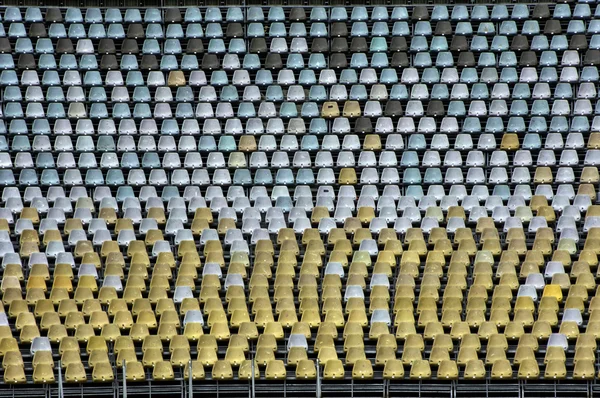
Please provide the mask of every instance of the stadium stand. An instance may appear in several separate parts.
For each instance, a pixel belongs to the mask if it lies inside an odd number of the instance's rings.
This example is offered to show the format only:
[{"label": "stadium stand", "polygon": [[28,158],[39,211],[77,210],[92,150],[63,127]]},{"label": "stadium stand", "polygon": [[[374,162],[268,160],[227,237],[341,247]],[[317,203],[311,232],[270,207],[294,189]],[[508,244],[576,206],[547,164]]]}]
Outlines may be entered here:
[{"label": "stadium stand", "polygon": [[600,153],[600,3],[586,1],[555,3],[397,5],[110,8],[1,7],[0,12],[0,276],[0,396],[144,396],[169,394],[219,396],[591,396],[599,393],[600,301],[599,297],[600,211],[598,196]]}]

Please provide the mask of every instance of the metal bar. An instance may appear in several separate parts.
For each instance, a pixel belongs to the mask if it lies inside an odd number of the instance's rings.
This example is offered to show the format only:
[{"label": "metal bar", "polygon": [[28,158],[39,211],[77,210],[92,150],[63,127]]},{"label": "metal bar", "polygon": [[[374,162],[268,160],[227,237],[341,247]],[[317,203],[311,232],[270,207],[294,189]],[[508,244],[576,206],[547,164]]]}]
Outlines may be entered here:
[{"label": "metal bar", "polygon": [[192,361],[190,360],[188,365],[189,369],[189,398],[193,398],[193,386],[192,382],[193,378],[192,377]]},{"label": "metal bar", "polygon": [[316,398],[320,398],[322,397],[321,390],[320,369],[320,363],[318,358],[316,361]]},{"label": "metal bar", "polygon": [[62,362],[60,359],[58,362],[58,397],[60,398],[64,398],[63,384],[62,381]]},{"label": "metal bar", "polygon": [[255,362],[253,358],[251,365],[251,398],[255,398]]},{"label": "metal bar", "polygon": [[126,374],[126,363],[124,359],[122,365],[123,373],[123,398],[127,398],[127,384],[126,379],[127,375]]}]

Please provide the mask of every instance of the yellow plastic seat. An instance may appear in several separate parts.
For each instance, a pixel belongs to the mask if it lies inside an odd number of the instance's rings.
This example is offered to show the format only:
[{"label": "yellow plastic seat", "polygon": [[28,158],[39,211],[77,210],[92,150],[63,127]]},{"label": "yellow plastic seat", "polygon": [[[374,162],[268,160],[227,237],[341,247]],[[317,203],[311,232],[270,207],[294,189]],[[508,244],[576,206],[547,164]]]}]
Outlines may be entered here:
[{"label": "yellow plastic seat", "polygon": [[538,364],[536,359],[528,359],[521,362],[519,366],[518,373],[518,379],[535,379],[539,378],[540,373]]},{"label": "yellow plastic seat", "polygon": [[322,107],[321,113],[321,117],[326,118],[336,118],[340,116],[340,111],[337,103],[335,102],[325,102]]},{"label": "yellow plastic seat", "polygon": [[145,380],[145,372],[142,363],[136,361],[126,362],[126,380],[129,382],[137,382]]},{"label": "yellow plastic seat", "polygon": [[87,378],[84,366],[81,362],[75,362],[67,365],[65,373],[65,383],[80,383],[85,382]]},{"label": "yellow plastic seat", "polygon": [[304,379],[311,380],[316,378],[316,369],[315,365],[313,361],[309,359],[302,359],[297,363],[296,370],[296,379]]},{"label": "yellow plastic seat", "polygon": [[402,361],[395,359],[389,359],[385,364],[383,372],[383,378],[387,380],[399,379],[403,378],[405,373],[404,368]]},{"label": "yellow plastic seat", "polygon": [[352,371],[352,375],[353,379],[360,380],[365,380],[372,379],[374,375],[373,368],[370,360],[364,359],[360,359],[354,363]]},{"label": "yellow plastic seat", "polygon": [[267,363],[265,373],[265,378],[268,380],[284,380],[286,377],[286,370],[284,362],[281,360],[272,360]]},{"label": "yellow plastic seat", "polygon": [[418,379],[420,380],[425,379],[429,379],[431,376],[431,370],[429,362],[425,360],[419,359],[420,360],[415,360],[412,364],[410,371],[410,379]]},{"label": "yellow plastic seat", "polygon": [[[198,361],[191,361],[191,364],[192,380],[203,380],[205,377],[205,373],[203,365]],[[190,376],[189,372],[190,370],[190,366],[186,366],[182,369],[184,369],[184,378],[189,381]]]},{"label": "yellow plastic seat", "polygon": [[170,362],[166,361],[159,361],[155,363],[153,371],[153,380],[161,380],[165,381],[174,379],[174,373],[173,368]]},{"label": "yellow plastic seat", "polygon": [[582,360],[578,360],[575,364],[573,372],[573,378],[581,380],[590,380],[594,378],[596,373],[595,372],[595,360],[591,359],[586,359]]},{"label": "yellow plastic seat", "polygon": [[[545,367],[544,378],[551,379],[556,379],[558,380],[565,379],[567,375],[566,367],[564,359],[554,359],[547,362]],[[564,353],[561,347],[548,347],[551,348],[559,348]]]},{"label": "yellow plastic seat", "polygon": [[238,145],[238,149],[243,152],[252,152],[257,150],[257,145],[255,137],[251,135],[242,135],[240,138]]},{"label": "yellow plastic seat", "polygon": [[356,172],[354,168],[342,168],[339,175],[338,179],[338,183],[342,185],[354,185],[358,183]]},{"label": "yellow plastic seat", "polygon": [[106,363],[100,363],[93,367],[92,376],[92,380],[95,382],[109,382],[114,380],[114,375],[112,367],[107,361]]},{"label": "yellow plastic seat", "polygon": [[26,383],[26,379],[23,365],[9,365],[4,368],[4,382],[8,384],[19,384]]},{"label": "yellow plastic seat", "polygon": [[519,149],[520,145],[519,142],[518,135],[513,133],[505,133],[502,138],[500,149],[502,150],[513,151]]},{"label": "yellow plastic seat", "polygon": [[381,141],[379,135],[375,134],[367,134],[364,139],[363,145],[363,149],[366,150],[374,150],[372,151],[381,150],[382,146]]},{"label": "yellow plastic seat", "polygon": [[597,167],[593,166],[587,166],[582,169],[580,180],[581,183],[597,184],[598,183],[600,179],[600,175]]},{"label": "yellow plastic seat", "polygon": [[[361,115],[361,110],[360,105],[358,101],[346,101],[344,105],[343,112],[343,117],[353,118],[356,117],[360,117]],[[325,104],[323,108],[325,109]]]},{"label": "yellow plastic seat", "polygon": [[324,380],[331,380],[340,379],[344,378],[344,367],[342,361],[338,359],[329,359],[324,364],[323,376]]},{"label": "yellow plastic seat", "polygon": [[33,382],[36,384],[52,384],[56,382],[54,371],[54,364],[39,363],[41,364],[34,365],[33,374]]},{"label": "yellow plastic seat", "polygon": [[230,363],[224,360],[218,360],[214,365],[212,371],[212,375],[213,379],[226,380],[231,380],[233,377],[233,370]]}]

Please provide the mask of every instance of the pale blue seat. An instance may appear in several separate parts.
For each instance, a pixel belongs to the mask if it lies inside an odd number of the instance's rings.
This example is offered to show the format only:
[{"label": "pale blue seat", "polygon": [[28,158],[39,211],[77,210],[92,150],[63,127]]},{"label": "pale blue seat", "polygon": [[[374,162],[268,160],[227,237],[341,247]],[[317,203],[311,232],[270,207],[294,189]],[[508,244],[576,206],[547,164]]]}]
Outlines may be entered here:
[{"label": "pale blue seat", "polygon": [[284,100],[284,96],[283,91],[281,86],[277,85],[270,85],[267,89],[265,95],[266,100],[272,102],[279,102]]},{"label": "pale blue seat", "polygon": [[14,52],[18,54],[33,53],[34,49],[30,38],[18,38],[15,45],[14,50]]},{"label": "pale blue seat", "polygon": [[389,18],[389,14],[387,10],[387,7],[381,6],[377,6],[375,7],[374,7],[371,13],[371,20],[374,21],[387,21]]},{"label": "pale blue seat", "polygon": [[331,11],[330,21],[347,21],[348,19],[348,15],[346,9],[343,7],[333,7]]},{"label": "pale blue seat", "polygon": [[160,10],[156,8],[148,8],[145,12],[144,17],[144,21],[151,24],[154,23],[161,23],[162,21],[162,15],[161,10]]},{"label": "pale blue seat", "polygon": [[448,46],[448,42],[446,37],[444,36],[434,36],[431,41],[430,47],[431,51],[447,51],[449,47]]},{"label": "pale blue seat", "polygon": [[69,26],[68,35],[69,38],[74,39],[86,38],[87,36],[85,28],[83,24],[77,23],[78,24],[73,24]]},{"label": "pale blue seat", "polygon": [[567,29],[567,33],[570,34],[578,34],[585,33],[586,29],[585,24],[583,20],[570,20]]},{"label": "pale blue seat", "polygon": [[478,118],[474,117],[467,117],[464,121],[462,129],[462,132],[472,134],[481,132],[481,126],[480,121]]},{"label": "pale blue seat", "polygon": [[403,21],[399,21],[394,23],[392,30],[392,36],[409,36],[410,34],[410,30],[407,22]]},{"label": "pale blue seat", "polygon": [[435,5],[433,9],[431,16],[431,20],[434,21],[444,21],[449,19],[450,17],[447,7],[448,6],[442,5]]},{"label": "pale blue seat", "polygon": [[494,21],[501,21],[505,20],[509,18],[509,13],[507,8],[506,5],[500,4],[496,5],[494,5],[493,10],[492,8],[491,19]]},{"label": "pale blue seat", "polygon": [[397,6],[392,10],[392,14],[391,19],[394,20],[408,20],[409,16],[407,8],[403,6]]},{"label": "pale blue seat", "polygon": [[[526,128],[525,123],[523,117],[517,116],[512,116],[511,118],[510,116],[507,126],[507,131],[513,133],[522,133],[526,131]],[[511,111],[512,109],[512,104],[511,106]],[[514,106],[514,101],[513,104]],[[525,105],[526,107],[526,102]]]},{"label": "pale blue seat", "polygon": [[268,185],[273,184],[273,180],[271,171],[268,169],[258,169],[255,171],[254,180],[254,184],[259,185]]},{"label": "pale blue seat", "polygon": [[[354,22],[351,29],[350,36],[353,37],[365,37],[369,35],[369,30],[367,25],[366,22]],[[311,25],[311,36],[313,36],[312,31],[313,33],[313,28],[315,24],[314,23],[312,27]]]},{"label": "pale blue seat", "polygon": [[24,185],[38,185],[39,182],[38,179],[36,171],[33,169],[24,169],[20,171],[19,180],[19,184]]},{"label": "pale blue seat", "polygon": [[447,51],[445,51],[437,54],[436,59],[436,64],[435,64],[437,68],[445,68],[454,66],[454,57],[452,53]]},{"label": "pale blue seat", "polygon": [[[586,31],[589,34],[593,34],[594,36],[599,33],[600,33],[600,21],[599,19],[595,19],[590,21]],[[593,35],[592,38],[593,40]]]},{"label": "pale blue seat", "polygon": [[278,6],[271,6],[269,9],[267,20],[273,22],[281,22],[285,21],[285,13],[282,7]]},{"label": "pale blue seat", "polygon": [[217,38],[219,39],[212,39],[209,41],[208,50],[207,48],[208,53],[218,53],[216,54],[224,53],[226,52],[226,48],[223,39]]},{"label": "pale blue seat", "polygon": [[204,37],[204,32],[202,27],[200,23],[191,23],[187,25],[185,33],[185,37],[188,38],[200,38]]},{"label": "pale blue seat", "polygon": [[304,23],[296,22],[292,23],[291,23],[289,31],[289,36],[294,37],[306,37],[307,33]]},{"label": "pale blue seat", "polygon": [[[210,7],[206,9],[205,20],[208,22],[221,22],[222,20],[222,15],[220,9],[217,7]],[[191,18],[196,20],[193,22],[197,22],[201,21],[200,11],[196,14],[195,10],[190,17]],[[188,17],[187,11],[186,14],[186,21]]]},{"label": "pale blue seat", "polygon": [[27,33],[25,29],[25,25],[22,23],[11,23],[8,30],[8,37],[13,38],[27,37]]},{"label": "pale blue seat", "polygon": [[431,25],[429,21],[418,21],[415,25],[413,35],[422,36],[431,36],[432,34],[432,30]]},{"label": "pale blue seat", "polygon": [[369,61],[368,63],[367,57],[365,53],[353,53],[351,59],[350,64],[350,68],[357,69],[361,69],[365,68],[369,66]]},{"label": "pale blue seat", "polygon": [[8,54],[0,54],[0,69],[5,70],[14,69],[15,67],[14,61],[12,55]]},{"label": "pale blue seat", "polygon": [[558,19],[567,19],[571,18],[571,6],[568,4],[562,4],[558,3],[560,4],[556,4],[554,9],[553,18]]},{"label": "pale blue seat", "polygon": [[414,185],[421,184],[422,180],[420,172],[418,168],[408,168],[404,170],[404,173],[402,181],[407,184],[412,185]]},{"label": "pale blue seat", "polygon": [[412,150],[425,150],[427,146],[425,138],[426,137],[422,134],[411,134],[409,137],[408,143],[407,145],[407,149]]},{"label": "pale blue seat", "polygon": [[142,21],[142,17],[139,9],[129,8],[125,11],[124,22],[129,23],[141,23]]},{"label": "pale blue seat", "polygon": [[511,16],[512,19],[520,20],[527,19],[529,16],[529,9],[527,4],[515,4],[512,11]]},{"label": "pale blue seat", "polygon": [[309,133],[312,134],[323,134],[327,133],[328,129],[327,127],[327,123],[325,119],[319,118],[315,118],[311,120],[309,127]]},{"label": "pale blue seat", "polygon": [[554,66],[558,65],[558,59],[555,51],[543,51],[540,57],[540,65],[543,66]]},{"label": "pale blue seat", "polygon": [[[247,35],[252,38],[257,37],[264,37],[265,35],[264,27],[262,23],[258,22],[253,22],[248,24],[247,31]],[[207,31],[206,33],[207,37],[210,37],[208,28],[207,26]],[[222,35],[222,30],[221,32],[221,36],[211,36],[214,37],[221,37]],[[212,25],[216,25],[214,24],[209,24]],[[219,24],[219,28],[220,30],[220,26]]]},{"label": "pale blue seat", "polygon": [[554,116],[551,120],[550,127],[549,131],[553,133],[565,133],[569,131],[569,124],[567,118],[564,116]]},{"label": "pale blue seat", "polygon": [[171,24],[167,26],[166,33],[166,37],[172,39],[179,39],[184,37],[184,32],[182,27],[181,24]]},{"label": "pale blue seat", "polygon": [[456,26],[455,33],[455,35],[459,35],[470,36],[473,34],[473,30],[472,26],[470,22],[458,22]]},{"label": "pale blue seat", "polygon": [[451,101],[449,104],[447,114],[449,116],[461,117],[466,115],[466,110],[465,105],[463,101]]},{"label": "pale blue seat", "polygon": [[563,51],[568,49],[568,41],[566,35],[554,35],[550,43],[550,49],[552,50],[559,51]]},{"label": "pale blue seat", "polygon": [[67,8],[66,12],[65,13],[65,22],[70,23],[68,24],[79,23],[83,23],[84,21],[81,9],[77,8]]},{"label": "pale blue seat", "polygon": [[311,10],[310,16],[310,20],[313,21],[327,21],[328,17],[326,9],[323,7],[313,7]]},{"label": "pale blue seat", "polygon": [[264,21],[264,14],[261,7],[250,7],[247,13],[247,17],[249,21],[256,21],[260,22]]},{"label": "pale blue seat", "polygon": [[471,14],[471,19],[475,20],[484,21],[489,19],[489,14],[488,9],[486,5],[474,5]]},{"label": "pale blue seat", "polygon": [[511,67],[505,67],[507,68],[503,68],[500,77],[500,82],[507,83],[516,83],[518,80],[517,72],[515,68]]},{"label": "pale blue seat", "polygon": [[[52,43],[51,39],[45,38],[39,38],[36,44],[35,52],[38,54],[53,54],[54,52],[54,47]],[[54,57],[52,56],[52,60],[54,60]],[[71,55],[73,54],[68,54]]]},{"label": "pale blue seat", "polygon": [[179,40],[177,39],[166,39],[164,43],[163,48],[164,54],[181,54],[182,52],[182,48]]},{"label": "pale blue seat", "polygon": [[85,70],[97,70],[98,68],[98,64],[95,55],[90,54],[86,54],[81,56],[79,63],[79,68]]},{"label": "pale blue seat", "polygon": [[462,5],[455,5],[452,10],[451,19],[451,20],[456,21],[462,21],[466,20],[470,18],[469,12],[466,6]]},{"label": "pale blue seat", "polygon": [[387,68],[381,71],[379,82],[383,84],[396,84],[398,81],[398,77],[395,69]]},{"label": "pale blue seat", "polygon": [[443,177],[440,169],[438,168],[427,168],[424,175],[423,179],[423,183],[428,184],[439,184],[443,183]]},{"label": "pale blue seat", "polygon": [[269,29],[269,37],[286,37],[287,35],[285,24],[281,22],[276,22],[272,23]]},{"label": "pale blue seat", "polygon": [[428,43],[427,38],[426,38],[422,36],[413,36],[412,40],[411,41],[410,50],[411,52],[420,53],[426,51],[428,51],[429,47]]},{"label": "pale blue seat", "polygon": [[[545,100],[535,100],[532,105],[531,114],[531,115],[542,116],[548,116],[550,112],[550,109],[547,101]],[[530,126],[531,128],[531,123]]]},{"label": "pale blue seat", "polygon": [[471,42],[471,48],[470,46],[471,51],[481,52],[482,51],[487,51],[489,48],[488,41],[486,37],[484,36],[479,36],[477,35],[472,37]]},{"label": "pale blue seat", "polygon": [[351,21],[367,21],[368,19],[368,13],[366,7],[362,6],[356,6],[352,8],[351,18],[350,16]]},{"label": "pale blue seat", "polygon": [[370,47],[370,51],[373,52],[387,52],[388,48],[387,43],[385,37],[373,37],[371,40]]},{"label": "pale blue seat", "polygon": [[113,39],[122,39],[126,37],[125,31],[124,30],[123,25],[119,24],[111,24],[108,26],[107,33],[107,37]]},{"label": "pale blue seat", "polygon": [[110,8],[106,10],[104,18],[104,22],[107,23],[121,23],[123,20],[123,18],[120,10],[116,8]]},{"label": "pale blue seat", "polygon": [[163,55],[162,59],[161,57],[160,69],[164,71],[177,70],[179,69],[179,67],[176,56],[174,55]]},{"label": "pale blue seat", "polygon": [[340,84],[356,84],[358,81],[358,77],[355,69],[345,69],[341,71],[340,78],[339,80]]},{"label": "pale blue seat", "polygon": [[501,117],[489,117],[486,123],[485,132],[488,133],[501,133],[504,131],[505,127],[503,121]]},{"label": "pale blue seat", "polygon": [[304,63],[304,59],[302,55],[300,54],[289,54],[286,66],[289,69],[297,70],[298,69],[302,69],[305,67]]}]

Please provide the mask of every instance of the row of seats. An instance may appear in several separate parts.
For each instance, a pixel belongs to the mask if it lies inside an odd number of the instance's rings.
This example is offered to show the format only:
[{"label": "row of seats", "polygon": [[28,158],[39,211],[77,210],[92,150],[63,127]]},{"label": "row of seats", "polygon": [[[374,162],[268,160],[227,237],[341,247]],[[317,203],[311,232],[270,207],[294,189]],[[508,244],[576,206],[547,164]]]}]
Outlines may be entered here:
[{"label": "row of seats", "polygon": [[[586,116],[574,116],[571,120],[564,116],[554,116],[548,121],[543,117],[533,116],[526,125],[524,117],[518,116],[509,117],[506,124],[501,117],[490,116],[482,125],[482,118],[470,116],[463,119],[461,125],[456,117],[443,117],[438,127],[436,120],[430,116],[422,117],[416,124],[413,117],[400,117],[397,122],[387,115],[373,121],[369,118],[359,117],[354,120],[343,117],[336,118],[329,124],[325,118],[314,118],[307,124],[302,118],[291,118],[285,122],[280,118],[269,118],[265,124],[260,118],[239,119],[234,117],[224,123],[218,119],[205,119],[202,128],[196,119],[185,119],[180,125],[175,119],[164,119],[159,123],[152,119],[135,120],[126,118],[118,120],[100,119],[96,126],[91,119],[79,119],[74,123],[65,119],[57,119],[51,124],[49,119],[34,119],[30,126],[24,119],[12,119],[7,128],[5,123],[0,123],[0,131],[13,135],[11,139],[0,136],[0,150],[6,151],[10,148],[22,151],[48,151],[53,148],[58,151],[89,151],[97,149],[101,152],[134,150],[138,141],[144,150],[179,151],[193,151],[195,147],[202,152],[219,150],[225,152],[236,150],[247,151],[257,149],[268,152],[276,150],[291,151],[297,148],[298,137],[284,134],[285,131],[301,136],[300,149],[310,151],[323,150],[358,150],[361,142],[353,135],[339,143],[339,134],[349,134],[353,131],[370,135],[363,140],[364,150],[378,150],[384,148],[389,150],[404,149],[423,151],[427,148],[427,140],[424,134],[432,134],[430,150],[443,150],[452,148],[460,151],[478,149],[487,151],[496,149],[499,141],[502,149],[540,149],[544,140],[546,148],[560,149],[565,146],[570,149],[597,148],[597,133],[591,133],[586,142],[581,134],[599,130],[600,117],[595,116],[591,124]],[[494,133],[508,132],[506,140],[510,145],[502,144],[504,138],[495,138]],[[136,140],[132,137],[113,139],[117,133],[128,136],[147,135]],[[184,134],[175,143],[170,135]],[[164,137],[158,138],[159,148],[153,135],[160,134]],[[383,134],[387,137],[372,137],[371,133]],[[52,134],[59,135],[53,142],[48,138]],[[33,139],[24,136],[30,132],[36,135]],[[74,133],[78,135],[74,146],[72,137]],[[89,136],[96,133],[100,134],[96,140]],[[217,146],[215,137],[223,134],[219,141]],[[196,141],[193,135],[202,135]],[[517,134],[517,142],[512,134]],[[253,135],[265,135],[258,138]]]},{"label": "row of seats", "polygon": [[[454,33],[458,35],[471,35],[475,33],[483,35],[493,35],[497,33],[507,36],[515,35],[519,32],[516,21],[503,21],[496,33],[496,24],[489,22],[482,22],[477,25],[470,22],[458,22],[454,29],[449,22],[438,22],[432,24],[428,21],[419,21],[410,25],[406,22],[374,22],[371,27],[365,22],[354,22],[350,24],[335,22],[330,25],[322,22],[314,22],[307,25],[301,22],[293,22],[289,24],[289,32],[284,22],[274,22],[267,25],[259,22],[248,22],[245,30],[241,23],[228,23],[224,32],[220,23],[208,23],[203,26],[199,23],[189,23],[184,27],[180,24],[168,24],[165,29],[161,23],[150,23],[145,26],[141,24],[129,24],[126,31],[122,24],[111,24],[106,27],[102,24],[97,23],[86,26],[80,23],[68,24],[68,29],[62,24],[52,23],[47,30],[43,23],[32,23],[27,31],[25,24],[18,22],[9,23],[7,32],[3,24],[0,32],[1,36],[15,39],[25,37],[58,39],[67,37],[73,39],[99,39],[108,38],[117,40],[126,38],[143,39],[222,38],[234,38],[244,36],[249,38],[266,37],[274,38],[283,37],[366,37],[409,36],[411,28],[414,36],[446,35]],[[564,33],[559,20],[549,20],[541,24],[536,20],[526,20],[520,30],[523,35],[552,34]],[[600,33],[600,23],[595,18],[588,22],[581,19],[569,20],[565,33],[568,35]]]},{"label": "row of seats", "polygon": [[62,10],[58,8],[49,8],[42,10],[36,7],[28,7],[23,11],[16,7],[7,7],[0,17],[3,21],[14,22],[25,22],[108,23],[167,23],[184,22],[188,23],[199,22],[263,22],[286,22],[286,17],[293,21],[311,21],[365,21],[410,20],[417,21],[426,20],[441,21],[448,20],[457,21],[472,20],[481,21],[485,20],[502,21],[506,19],[521,20],[531,18],[539,20],[552,18],[556,19],[587,18],[592,17],[592,6],[586,4],[594,1],[581,1],[573,7],[569,4],[538,4],[534,5],[524,4],[507,5],[501,4],[492,6],[482,5],[469,6],[465,5],[456,5],[449,7],[445,5],[436,5],[432,8],[418,5],[413,7],[397,6],[392,8],[380,6],[373,7],[355,6],[350,8],[340,7],[312,7],[309,14],[303,7],[287,8],[276,6],[266,8],[256,7],[228,7],[224,17],[224,13],[219,7],[209,7],[201,9],[197,7],[187,7],[183,16],[181,10],[174,8],[157,9],[149,8],[143,11],[133,8],[122,10],[115,8],[104,9],[94,8],[87,8],[83,11],[77,8],[69,8]]},{"label": "row of seats", "polygon": [[[175,90],[169,87],[152,87],[153,96],[149,87],[143,86],[135,87],[130,95],[130,89],[123,86],[113,87],[109,96],[105,87],[93,87],[85,90],[80,86],[69,86],[66,91],[60,86],[53,86],[42,88],[36,85],[23,87],[10,85],[4,88],[4,98],[7,103],[23,101],[23,95],[27,102],[45,101],[58,102],[159,102],[172,103],[191,102],[197,99],[202,102],[235,101],[243,100],[257,103],[263,99],[260,88],[256,86],[246,86],[243,90],[233,85],[201,87],[196,95],[190,86],[179,87]],[[484,83],[474,83],[470,88],[465,82],[451,85],[441,84],[434,84],[430,92],[427,84],[414,84],[410,86],[410,95],[405,85],[393,85],[391,89],[391,100],[442,100],[446,99],[457,100],[508,100],[511,106],[514,101],[531,99],[543,101],[565,99],[594,99],[598,93],[593,82],[581,82],[575,91],[572,83],[559,83],[551,90],[549,83],[535,83],[531,88],[529,83],[516,83],[511,89],[507,83],[497,83],[490,87]],[[265,100],[274,102],[332,101],[373,101],[382,102],[390,98],[390,94],[386,86],[381,84],[373,84],[368,91],[364,84],[352,85],[349,91],[346,85],[335,84],[329,87],[322,85],[313,85],[308,91],[302,85],[291,85],[284,88],[279,85],[270,85],[265,92]]]}]

